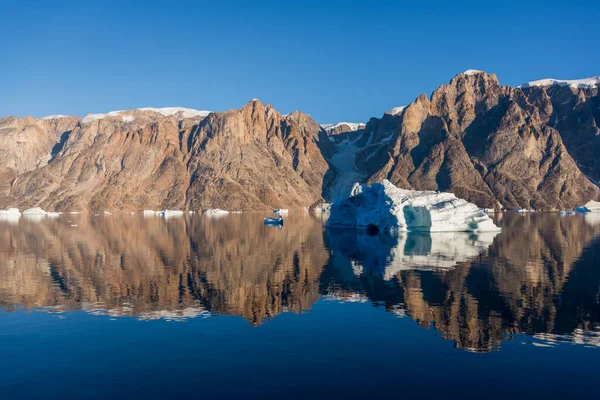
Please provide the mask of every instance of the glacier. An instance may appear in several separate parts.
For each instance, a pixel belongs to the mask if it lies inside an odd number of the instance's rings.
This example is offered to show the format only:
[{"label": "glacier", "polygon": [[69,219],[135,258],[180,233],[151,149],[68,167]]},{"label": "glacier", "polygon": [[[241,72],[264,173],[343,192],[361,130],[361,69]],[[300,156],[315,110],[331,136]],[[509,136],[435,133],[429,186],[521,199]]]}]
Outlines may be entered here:
[{"label": "glacier", "polygon": [[335,201],[332,206],[327,224],[327,228],[350,228],[383,231],[430,232],[491,232],[500,230],[486,213],[475,205],[450,193],[431,191],[419,191],[400,189],[387,180],[380,183],[375,183],[370,186],[355,184],[349,196]]}]

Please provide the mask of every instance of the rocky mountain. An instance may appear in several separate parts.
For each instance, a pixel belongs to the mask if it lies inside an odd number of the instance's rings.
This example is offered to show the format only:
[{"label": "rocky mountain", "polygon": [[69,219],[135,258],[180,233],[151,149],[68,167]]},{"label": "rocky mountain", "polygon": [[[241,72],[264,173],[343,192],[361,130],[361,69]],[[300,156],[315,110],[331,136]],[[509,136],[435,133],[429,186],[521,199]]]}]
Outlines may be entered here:
[{"label": "rocky mountain", "polygon": [[[37,150],[28,156],[6,157],[7,171],[0,206],[16,205],[21,208],[37,206],[52,210],[90,210],[190,208],[195,209],[218,207],[234,210],[279,207],[305,207],[319,201],[329,167],[325,157],[336,151],[323,130],[308,115],[297,112],[284,117],[271,107],[254,99],[242,108],[221,113],[194,113],[189,110],[157,109],[143,109],[90,115],[84,118],[59,118],[47,120],[5,118],[0,124],[11,128],[2,130],[2,140],[10,142],[12,147],[19,147],[19,137],[28,137],[28,147]],[[52,150],[61,137],[65,140],[53,156]],[[57,134],[55,126],[64,126],[63,133]],[[28,159],[17,163],[14,159]]]},{"label": "rocky mountain", "polygon": [[363,148],[356,156],[357,169],[364,172],[369,182],[380,181],[385,178],[400,187],[421,190],[449,191],[482,207],[497,208],[530,208],[543,210],[570,209],[600,195],[598,188],[586,175],[593,179],[600,173],[598,166],[600,140],[597,121],[600,117],[598,87],[536,86],[515,88],[500,85],[495,75],[479,71],[468,71],[453,78],[449,84],[441,86],[429,97],[422,95],[398,113],[387,112],[381,119],[371,119],[362,133],[365,137],[355,139],[355,143]]},{"label": "rocky mountain", "polygon": [[272,107],[253,100],[240,109],[214,113],[182,108],[149,108],[89,115],[84,118],[53,116],[41,119],[8,117],[0,120],[0,208],[15,206],[22,208],[37,206],[54,211],[75,210],[205,209],[218,208],[238,210],[309,207],[324,200],[330,202],[349,192],[354,182],[370,183],[387,179],[400,188],[448,191],[486,208],[521,208],[545,210],[570,209],[600,197],[597,183],[600,179],[600,99],[597,78],[573,81],[545,80],[530,82],[519,87],[502,86],[494,74],[469,69],[441,86],[429,97],[422,95],[407,106],[395,107],[365,124],[347,122],[320,126],[307,115],[297,112],[283,116]]}]

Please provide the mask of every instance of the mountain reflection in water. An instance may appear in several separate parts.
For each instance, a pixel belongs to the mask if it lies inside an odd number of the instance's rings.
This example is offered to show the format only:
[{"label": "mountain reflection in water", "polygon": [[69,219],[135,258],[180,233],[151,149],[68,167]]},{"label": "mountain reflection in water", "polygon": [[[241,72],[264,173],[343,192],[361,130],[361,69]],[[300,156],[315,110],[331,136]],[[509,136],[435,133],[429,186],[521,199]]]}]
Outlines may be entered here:
[{"label": "mountain reflection in water", "polygon": [[351,230],[327,231],[320,220],[310,216],[291,213],[282,229],[265,226],[259,214],[230,215],[220,218],[189,216],[168,219],[121,214],[109,216],[65,215],[55,218],[0,220],[0,307],[8,312],[21,308],[55,312],[64,312],[80,309],[95,314],[153,319],[176,320],[220,314],[238,315],[257,325],[286,311],[297,312],[308,310],[317,300],[367,301],[399,316],[409,316],[425,329],[433,327],[458,347],[476,351],[489,351],[518,333],[531,334],[541,346],[564,340],[599,347],[598,323],[600,312],[600,222],[592,216],[561,216],[553,214],[502,214],[495,217],[504,231],[492,234],[448,233],[368,236]]}]

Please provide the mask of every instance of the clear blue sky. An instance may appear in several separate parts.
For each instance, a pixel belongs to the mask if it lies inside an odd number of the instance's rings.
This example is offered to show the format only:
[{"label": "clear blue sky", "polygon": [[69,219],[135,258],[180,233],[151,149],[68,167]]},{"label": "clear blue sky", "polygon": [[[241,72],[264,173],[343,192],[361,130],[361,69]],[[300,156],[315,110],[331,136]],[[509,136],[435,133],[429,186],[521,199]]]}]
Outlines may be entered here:
[{"label": "clear blue sky", "polygon": [[52,114],[84,115],[88,113],[151,106],[178,106],[219,111],[239,107],[255,96],[284,113],[302,109],[319,122],[365,121],[392,107],[408,103],[422,93],[429,93],[465,69],[480,69],[497,74],[502,84],[516,85],[527,81],[549,77],[569,79],[600,75],[600,7],[597,1],[374,1],[149,1],[101,1],[0,0],[0,116],[42,116]]}]

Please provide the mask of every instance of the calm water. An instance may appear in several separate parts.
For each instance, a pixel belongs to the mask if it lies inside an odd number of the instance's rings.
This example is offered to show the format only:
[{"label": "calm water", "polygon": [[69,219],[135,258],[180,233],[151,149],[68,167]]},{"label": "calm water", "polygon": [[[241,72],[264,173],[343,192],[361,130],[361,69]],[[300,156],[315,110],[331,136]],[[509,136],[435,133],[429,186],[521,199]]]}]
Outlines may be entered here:
[{"label": "calm water", "polygon": [[422,397],[499,398],[597,398],[600,394],[600,218],[535,213],[498,215],[495,220],[505,228],[501,233],[476,236],[462,233],[400,236],[367,236],[351,231],[328,232],[316,217],[290,214],[283,229],[263,226],[261,214],[244,214],[213,218],[198,215],[167,219],[123,214],[107,216],[66,215],[56,218],[0,220],[0,398],[327,398]]}]

